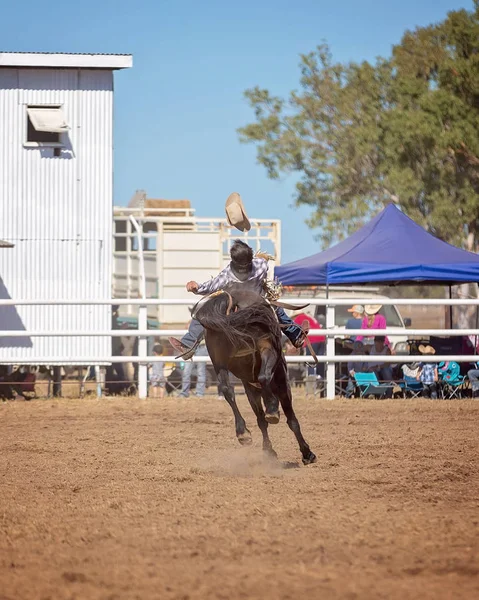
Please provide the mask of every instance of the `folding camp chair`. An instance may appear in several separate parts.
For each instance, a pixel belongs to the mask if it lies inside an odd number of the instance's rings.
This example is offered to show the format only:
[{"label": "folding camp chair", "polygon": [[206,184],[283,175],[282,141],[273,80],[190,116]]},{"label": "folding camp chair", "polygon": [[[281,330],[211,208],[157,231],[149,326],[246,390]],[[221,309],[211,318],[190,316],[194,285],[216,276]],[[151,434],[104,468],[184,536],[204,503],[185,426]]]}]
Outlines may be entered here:
[{"label": "folding camp chair", "polygon": [[439,363],[438,368],[438,372],[441,383],[441,391],[443,399],[450,399],[454,398],[458,399],[462,397],[462,391],[464,390],[465,386],[466,377],[460,374],[460,365],[456,362],[452,361],[447,363],[443,362]]},{"label": "folding camp chair", "polygon": [[403,380],[398,383],[403,393],[403,397],[416,398],[421,396],[423,392],[423,384],[419,381],[412,377],[404,375]]},{"label": "folding camp chair", "polygon": [[357,386],[360,392],[360,397],[376,397],[383,398],[387,395],[391,397],[393,389],[393,385],[389,384],[382,384],[379,382],[375,373],[371,372],[372,373],[355,373],[354,378]]}]

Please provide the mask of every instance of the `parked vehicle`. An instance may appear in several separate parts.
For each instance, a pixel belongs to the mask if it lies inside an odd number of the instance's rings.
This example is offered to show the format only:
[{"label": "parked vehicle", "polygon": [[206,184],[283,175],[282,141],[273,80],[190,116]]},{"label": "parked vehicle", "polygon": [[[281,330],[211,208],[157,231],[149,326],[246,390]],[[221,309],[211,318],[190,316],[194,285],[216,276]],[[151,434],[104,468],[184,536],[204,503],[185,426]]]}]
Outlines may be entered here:
[{"label": "parked vehicle", "polygon": [[[352,316],[347,310],[360,299],[368,298],[371,304],[381,304],[381,300],[388,298],[379,294],[379,288],[371,287],[342,287],[336,286],[329,290],[328,297],[332,299],[347,299],[351,301],[350,305],[335,307],[335,326],[344,330],[347,320]],[[389,335],[393,347],[400,342],[406,342],[408,339],[407,327],[411,327],[411,319],[403,319],[396,305],[383,305],[379,312],[385,316],[388,328],[398,332],[397,334]],[[326,288],[322,286],[311,288],[289,286],[284,289],[283,298],[291,297],[308,299],[309,298],[326,298]],[[326,306],[320,306],[310,305],[303,311],[313,316],[321,323],[325,324],[326,312]]]}]

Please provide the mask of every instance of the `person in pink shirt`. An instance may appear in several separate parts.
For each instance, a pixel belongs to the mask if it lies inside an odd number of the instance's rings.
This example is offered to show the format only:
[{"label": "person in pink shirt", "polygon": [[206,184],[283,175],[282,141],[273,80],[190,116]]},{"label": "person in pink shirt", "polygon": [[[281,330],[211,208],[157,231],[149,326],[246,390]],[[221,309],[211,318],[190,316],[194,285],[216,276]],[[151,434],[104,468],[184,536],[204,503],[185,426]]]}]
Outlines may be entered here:
[{"label": "person in pink shirt", "polygon": [[[383,305],[365,305],[364,310],[365,314],[363,318],[361,328],[362,330],[373,329],[387,329],[387,324],[385,316],[379,313],[379,312]],[[356,337],[356,341],[363,341],[364,344],[370,347],[374,344],[374,336],[368,336],[361,335]],[[385,345],[390,347],[390,340],[385,336]]]},{"label": "person in pink shirt", "polygon": [[[306,313],[299,313],[292,321],[303,329],[306,321],[309,325],[309,329],[321,329],[322,327],[320,323],[314,318]],[[323,355],[325,351],[325,336],[321,335],[308,335],[308,337],[312,347],[316,354]],[[324,377],[324,363],[319,363],[314,367],[308,367],[308,374],[310,375],[315,374]],[[306,355],[311,355],[309,348],[306,348]]]}]

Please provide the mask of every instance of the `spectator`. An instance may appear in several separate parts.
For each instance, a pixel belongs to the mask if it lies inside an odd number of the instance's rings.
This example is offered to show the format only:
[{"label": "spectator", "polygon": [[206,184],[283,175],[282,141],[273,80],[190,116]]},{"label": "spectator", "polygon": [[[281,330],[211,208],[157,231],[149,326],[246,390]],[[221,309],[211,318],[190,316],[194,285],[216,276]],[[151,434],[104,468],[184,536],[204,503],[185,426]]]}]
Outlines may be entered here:
[{"label": "spectator", "polygon": [[[300,363],[288,363],[287,370],[288,368],[288,377],[291,384],[296,386],[299,383],[303,383],[304,377],[304,366]],[[297,356],[301,354],[301,349],[295,348],[291,342],[287,338],[283,346],[283,351],[286,356]]]},{"label": "spectator", "polygon": [[[438,364],[421,362],[419,365],[419,372],[417,378],[422,382],[425,396],[433,399],[437,399]],[[419,345],[419,351],[424,355],[435,355],[435,349],[430,345]]]},{"label": "spectator", "polygon": [[[365,305],[364,310],[365,315],[362,321],[361,328],[362,330],[373,329],[386,329],[387,325],[385,316],[379,313],[383,305]],[[366,337],[362,335],[356,337],[356,341],[361,341],[370,348],[374,345],[374,340],[372,336]],[[385,336],[385,345],[390,347],[390,340]]]},{"label": "spectator", "polygon": [[[116,392],[120,393],[129,388],[129,383],[126,376],[123,363],[111,363],[113,364],[106,367],[106,385],[107,389],[111,389],[110,393]],[[122,356],[124,351],[124,346],[119,336],[111,336],[111,352],[112,356]],[[122,328],[119,323],[119,305],[112,305],[112,317],[111,326],[112,330],[117,330]]]},{"label": "spectator", "polygon": [[472,397],[475,398],[479,398],[479,370],[477,362],[476,364],[476,368],[472,369],[470,369],[467,373],[468,378],[471,383],[472,391]]},{"label": "spectator", "polygon": [[[352,398],[355,388],[355,381],[354,376],[356,373],[367,372],[368,370],[368,363],[360,361],[355,361],[352,359],[347,363],[348,377],[348,382],[345,394],[347,398]],[[364,347],[363,343],[359,341],[354,341],[353,348],[351,356],[364,354]]]},{"label": "spectator", "polygon": [[[184,365],[184,368],[182,372],[182,387],[180,397],[187,398],[190,396],[191,380],[193,369],[196,368],[196,375],[197,377],[195,395],[198,397],[203,397],[205,393],[206,381],[206,362],[194,362],[191,360],[187,360]],[[208,356],[206,345],[203,340],[196,351],[195,356]]]},{"label": "spectator", "polygon": [[[412,363],[406,363],[401,366],[400,370],[402,373],[402,378],[407,377],[413,379],[418,379],[419,371],[419,362],[414,362]],[[402,348],[405,343],[400,341],[395,348],[395,354],[400,355],[411,355],[415,356],[420,354],[416,344],[406,344],[407,350]]]},{"label": "spectator", "polygon": [[[150,368],[150,374],[151,396],[156,398],[163,399],[165,391],[166,383],[166,379],[164,373],[164,362],[153,362]],[[153,348],[153,356],[161,356],[163,353],[163,348],[161,344],[155,344]]]},{"label": "spectator", "polygon": [[420,368],[419,364],[417,363],[407,363],[403,365],[402,364],[401,370],[403,374],[404,377],[418,379]]},{"label": "spectator", "polygon": [[181,388],[182,376],[182,371],[177,365],[173,363],[174,365],[170,372],[166,378],[166,383],[165,388],[167,395],[173,395]]},{"label": "spectator", "polygon": [[[354,305],[347,311],[353,315],[347,320],[345,325],[346,329],[362,329],[362,323],[364,315],[364,307],[361,305]],[[357,336],[350,336],[350,340],[354,342],[357,338]]]},{"label": "spectator", "polygon": [[[392,381],[392,365],[387,363],[379,362],[377,363],[369,363],[369,371],[376,373],[378,380],[384,382],[388,382]],[[380,356],[391,355],[391,350],[385,343],[385,336],[375,336],[374,341],[374,345],[370,351],[370,355],[375,356]]]},{"label": "spectator", "polygon": [[[305,313],[299,313],[293,320],[294,322],[305,330],[304,324],[307,322],[309,325],[309,329],[322,329],[322,325],[313,317]],[[318,355],[324,355],[325,351],[325,336],[316,334],[307,336],[315,353]],[[324,363],[319,363],[314,367],[308,367],[308,375],[310,376],[314,375],[319,376],[323,376],[324,372]],[[311,356],[310,348],[306,346],[306,355]]]}]

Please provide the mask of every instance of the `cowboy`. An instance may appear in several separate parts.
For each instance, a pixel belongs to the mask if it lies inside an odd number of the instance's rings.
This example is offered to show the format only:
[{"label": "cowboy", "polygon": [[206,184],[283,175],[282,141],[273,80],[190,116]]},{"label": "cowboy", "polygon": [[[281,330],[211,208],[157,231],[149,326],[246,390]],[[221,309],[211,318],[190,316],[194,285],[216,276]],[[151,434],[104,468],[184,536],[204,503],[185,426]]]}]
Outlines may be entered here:
[{"label": "cowboy", "polygon": [[[187,291],[200,295],[207,295],[223,289],[228,283],[249,283],[249,288],[263,296],[265,292],[264,286],[268,273],[268,254],[259,253],[255,258],[252,248],[242,240],[235,240],[230,251],[231,262],[216,277],[202,284],[192,281],[188,282],[186,286]],[[192,318],[188,331],[180,341],[174,338],[168,338],[173,348],[181,354],[186,361],[194,355],[197,345],[201,339],[204,331],[198,320]],[[226,201],[226,212],[228,223],[241,231],[249,231],[251,227],[239,193],[232,193]],[[280,324],[288,326],[284,330],[285,334],[295,347],[301,348],[305,341],[307,332],[297,325],[292,320],[281,307],[274,307]]]},{"label": "cowboy", "polygon": [[[240,240],[235,240],[230,251],[231,262],[216,277],[202,284],[192,281],[188,282],[186,286],[187,291],[200,295],[207,295],[223,289],[228,283],[241,283],[248,282],[250,289],[264,296],[264,285],[268,272],[268,263],[266,259],[258,256],[254,257],[252,247]],[[196,349],[195,345],[200,341],[204,331],[202,326],[198,320],[192,318],[188,331],[180,341],[174,338],[169,338],[170,343],[186,360],[192,356]],[[289,326],[283,329],[285,334],[296,348],[302,348],[306,337],[305,331],[292,320],[281,307],[274,307],[280,324]]]}]

